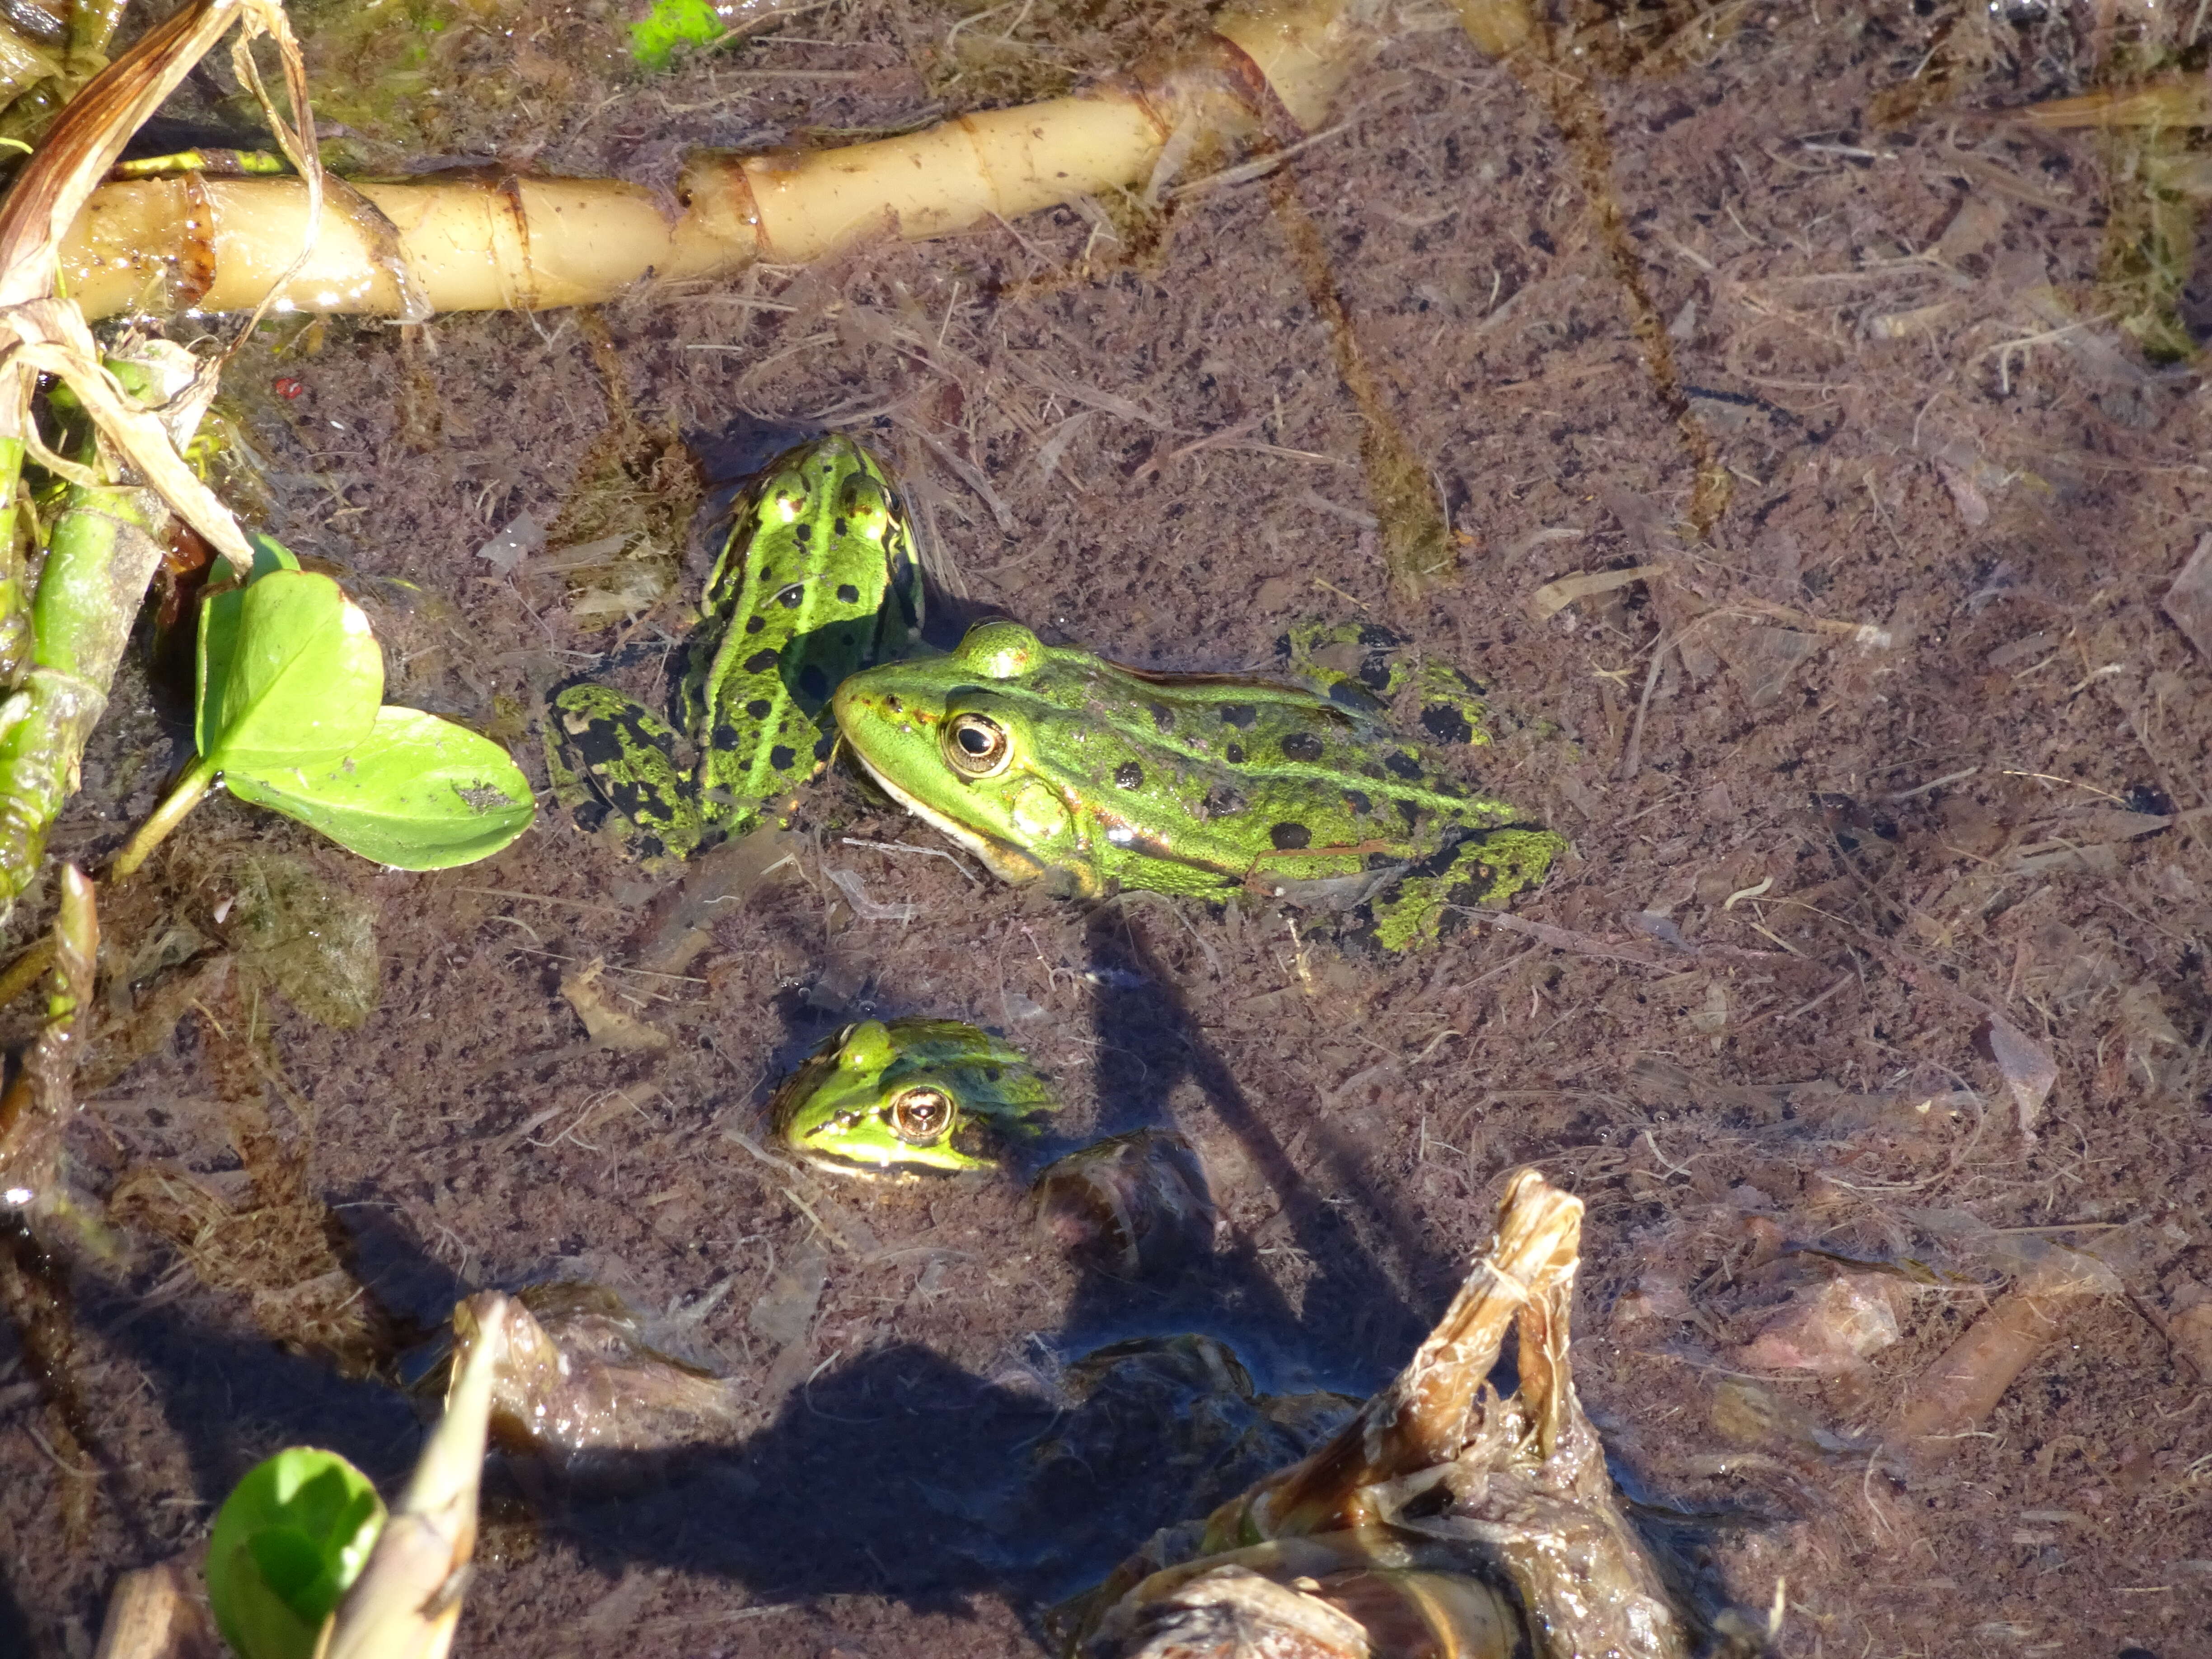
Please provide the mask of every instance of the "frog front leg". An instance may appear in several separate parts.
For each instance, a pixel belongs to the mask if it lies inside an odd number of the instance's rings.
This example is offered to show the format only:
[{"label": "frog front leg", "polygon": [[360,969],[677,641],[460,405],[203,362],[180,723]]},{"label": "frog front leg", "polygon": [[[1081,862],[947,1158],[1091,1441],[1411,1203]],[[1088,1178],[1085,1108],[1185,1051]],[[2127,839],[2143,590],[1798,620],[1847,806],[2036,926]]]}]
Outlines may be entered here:
[{"label": "frog front leg", "polygon": [[561,689],[551,699],[546,742],[549,769],[556,799],[586,831],[607,829],[631,856],[645,860],[687,858],[701,846],[705,832],[693,773],[677,761],[678,738],[672,727],[637,700],[598,683],[580,682]]},{"label": "frog front leg", "polygon": [[1475,831],[1413,866],[1366,905],[1374,939],[1393,952],[1435,943],[1455,907],[1503,908],[1518,892],[1540,883],[1565,841],[1549,830],[1529,827],[1504,827]]}]

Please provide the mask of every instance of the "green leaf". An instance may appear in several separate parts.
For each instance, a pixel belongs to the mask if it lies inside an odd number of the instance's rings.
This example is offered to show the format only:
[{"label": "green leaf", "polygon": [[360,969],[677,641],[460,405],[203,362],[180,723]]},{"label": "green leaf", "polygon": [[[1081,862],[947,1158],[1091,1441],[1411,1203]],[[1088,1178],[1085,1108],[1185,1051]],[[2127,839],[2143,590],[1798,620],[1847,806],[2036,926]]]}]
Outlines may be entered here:
[{"label": "green leaf", "polygon": [[256,763],[301,764],[343,756],[371,731],[384,689],[381,656],[367,617],[327,576],[278,568],[245,587],[213,597],[203,607],[195,741],[204,759],[223,770]]},{"label": "green leaf", "polygon": [[708,0],[656,0],[645,19],[630,25],[631,51],[634,60],[647,70],[665,69],[680,48],[709,46],[723,37],[727,28]]},{"label": "green leaf", "polygon": [[323,1624],[361,1571],[386,1516],[384,1504],[366,1477],[335,1452],[292,1447],[260,1463],[242,1480],[216,1515],[208,1548],[206,1571],[210,1601],[222,1634],[241,1659],[311,1659]]},{"label": "green leaf", "polygon": [[378,712],[371,734],[342,757],[294,764],[225,762],[225,783],[234,795],[304,822],[357,854],[399,869],[422,870],[450,867],[485,859],[513,841],[533,819],[535,805],[527,781],[502,747],[465,728],[411,708],[387,705]]}]

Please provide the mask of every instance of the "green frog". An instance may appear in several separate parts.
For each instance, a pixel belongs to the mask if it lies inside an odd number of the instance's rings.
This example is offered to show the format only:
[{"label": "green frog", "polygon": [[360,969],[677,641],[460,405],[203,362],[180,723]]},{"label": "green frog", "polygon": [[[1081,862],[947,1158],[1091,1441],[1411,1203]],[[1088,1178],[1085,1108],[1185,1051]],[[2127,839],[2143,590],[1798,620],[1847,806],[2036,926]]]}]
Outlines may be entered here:
[{"label": "green frog", "polygon": [[914,538],[896,492],[882,466],[853,439],[834,434],[789,450],[773,463],[739,506],[730,537],[707,580],[669,723],[631,696],[590,680],[569,684],[553,696],[548,757],[556,793],[586,830],[610,822],[633,854],[649,860],[685,858],[754,827],[771,803],[786,797],[825,767],[836,738],[827,711],[831,693],[849,673],[902,654],[919,635],[924,599]]},{"label": "green frog", "polygon": [[1353,911],[1354,926],[1391,951],[1432,942],[1458,905],[1496,906],[1541,878],[1563,842],[1506,802],[1475,793],[1443,773],[1372,712],[1374,696],[1325,694],[1254,677],[1160,674],[1123,666],[1078,649],[1048,647],[1019,623],[997,619],[975,625],[950,656],[881,665],[846,680],[832,704],[848,749],[893,798],[976,853],[1001,878],[1017,882],[1052,876],[1079,895],[1120,886],[1218,897],[1239,890]]},{"label": "green frog", "polygon": [[787,1150],[828,1170],[860,1176],[906,1178],[986,1170],[996,1166],[984,1143],[986,1131],[1002,1139],[1036,1133],[1035,1119],[1060,1108],[1050,1085],[1018,1051],[975,1026],[951,1021],[902,1018],[850,1024],[830,1037],[777,1090],[769,1106],[772,1132]]}]

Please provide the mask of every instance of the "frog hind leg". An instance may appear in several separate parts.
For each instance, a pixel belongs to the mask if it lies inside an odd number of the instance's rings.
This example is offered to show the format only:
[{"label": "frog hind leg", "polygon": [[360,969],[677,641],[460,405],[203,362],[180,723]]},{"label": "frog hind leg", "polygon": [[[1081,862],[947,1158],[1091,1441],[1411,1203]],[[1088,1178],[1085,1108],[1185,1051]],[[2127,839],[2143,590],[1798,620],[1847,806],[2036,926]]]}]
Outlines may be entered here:
[{"label": "frog hind leg", "polygon": [[1541,880],[1565,842],[1555,832],[1535,827],[1510,826],[1475,831],[1409,868],[1406,874],[1362,907],[1367,914],[1355,931],[1370,934],[1386,951],[1399,951],[1433,944],[1468,906],[1495,909]]},{"label": "frog hind leg", "polygon": [[703,843],[692,774],[676,761],[677,736],[670,726],[643,704],[605,685],[582,681],[561,689],[552,697],[547,730],[548,763],[556,797],[587,832],[607,828],[633,856],[646,860],[688,857]]}]

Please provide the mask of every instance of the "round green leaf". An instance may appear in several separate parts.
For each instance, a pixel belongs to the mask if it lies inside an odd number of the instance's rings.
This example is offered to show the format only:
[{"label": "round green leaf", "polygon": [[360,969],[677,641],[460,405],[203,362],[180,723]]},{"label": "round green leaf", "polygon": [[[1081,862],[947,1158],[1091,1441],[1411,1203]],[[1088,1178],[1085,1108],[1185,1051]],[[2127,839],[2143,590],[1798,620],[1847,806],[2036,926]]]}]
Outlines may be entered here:
[{"label": "round green leaf", "polygon": [[306,823],[359,855],[398,868],[425,871],[476,862],[506,847],[532,821],[535,805],[527,781],[503,748],[473,732],[417,710],[389,705],[378,711],[371,733],[342,757],[305,764],[241,764],[226,758],[224,781],[233,794]]},{"label": "round green leaf", "polygon": [[291,1447],[251,1470],[219,1510],[210,1540],[206,1567],[210,1601],[222,1634],[240,1659],[311,1659],[323,1624],[362,1569],[386,1518],[386,1508],[367,1478],[335,1452]]},{"label": "round green leaf", "polygon": [[207,603],[202,617],[196,738],[202,757],[225,770],[241,765],[297,764],[337,757],[358,744],[370,732],[383,691],[383,664],[368,618],[328,576],[279,568]]}]

